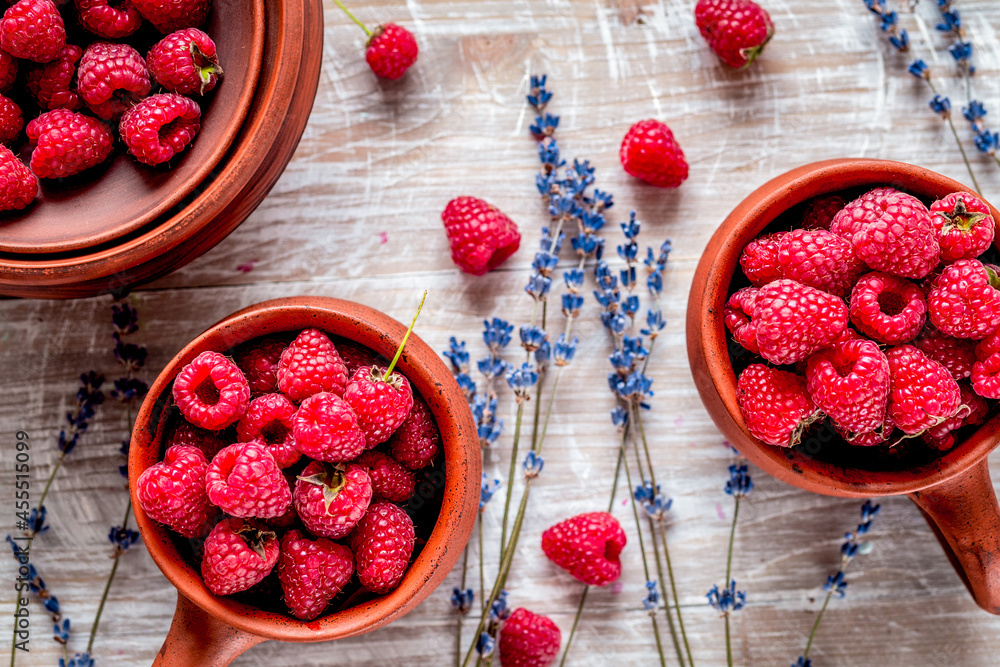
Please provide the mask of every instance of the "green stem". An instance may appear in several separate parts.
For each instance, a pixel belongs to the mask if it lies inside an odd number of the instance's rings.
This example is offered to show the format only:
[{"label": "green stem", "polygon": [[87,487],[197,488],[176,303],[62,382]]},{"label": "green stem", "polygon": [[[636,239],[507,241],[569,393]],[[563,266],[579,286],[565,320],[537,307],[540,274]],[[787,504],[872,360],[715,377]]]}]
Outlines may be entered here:
[{"label": "green stem", "polygon": [[[460,667],[461,651],[461,638],[462,620],[464,613],[460,608],[456,626],[456,667]],[[469,544],[467,543],[463,552],[462,571],[459,590],[464,594],[466,588],[468,559],[469,555]]]},{"label": "green stem", "polygon": [[507,533],[509,514],[513,494],[514,480],[516,472],[520,434],[523,416],[524,403],[519,401],[517,410],[511,457],[502,525],[502,531],[500,547],[501,561],[505,552],[507,541]]},{"label": "green stem", "polygon": [[335,4],[342,9],[349,18],[355,23],[363,29],[368,37],[371,37],[372,33],[365,25],[354,16],[340,0],[334,0]]},{"label": "green stem", "polygon": [[56,475],[60,468],[65,456],[65,452],[60,452],[60,453],[46,483],[36,509],[37,512],[40,513],[54,480]]},{"label": "green stem", "polygon": [[565,664],[567,656],[578,626],[584,607],[590,587],[589,585],[585,585],[577,609],[568,639],[560,662],[559,667],[563,667]]},{"label": "green stem", "polygon": [[[665,614],[668,622],[668,626],[677,656],[679,665],[684,666],[685,662],[673,615],[665,587],[663,591]],[[655,520],[649,516],[650,529],[652,534],[651,542],[653,546],[654,556],[658,576],[660,582],[664,582],[666,579],[664,575],[663,566],[661,562],[658,544],[656,538],[656,529]]]},{"label": "green stem", "polygon": [[[423,293],[417,310],[412,321],[403,338],[389,366],[386,370],[382,378],[383,382],[387,381],[390,376],[402,353],[406,343],[415,325],[424,304],[428,291],[425,289]],[[339,3],[339,0],[334,1]]]},{"label": "green stem", "polygon": [[735,533],[740,505],[741,497],[737,496],[735,499],[734,511],[729,539],[726,573],[724,583],[728,586],[731,579],[731,569],[733,554]]},{"label": "green stem", "polygon": [[730,620],[728,612],[724,614],[725,630],[726,647],[727,663],[728,667],[733,667],[733,659],[731,645]]},{"label": "green stem", "polygon": [[[532,448],[537,454],[540,450],[541,442],[545,439],[556,396],[556,391],[563,367],[558,367],[554,378],[544,421],[539,439],[537,443],[533,442]],[[538,416],[536,413],[536,420]]]},{"label": "green stem", "polygon": [[[126,552],[117,546],[113,558],[113,565],[102,594],[93,625],[90,634],[87,646],[87,653],[91,653],[99,626],[101,617],[114,579],[117,571],[121,556]],[[122,524],[122,531],[127,528],[128,520],[131,515],[131,496],[126,506],[126,512]]]},{"label": "green stem", "polygon": [[479,596],[480,604],[483,605],[481,613],[485,613],[485,592],[484,559],[483,519],[481,510],[478,516],[478,528],[479,564]]},{"label": "green stem", "polygon": [[676,587],[670,554],[667,544],[665,526],[661,526],[661,537],[664,554],[675,612],[676,612],[681,636],[687,656],[689,665],[694,667],[693,655],[687,637]]},{"label": "green stem", "polygon": [[833,588],[831,588],[826,597],[823,605],[812,627],[803,655],[804,658],[808,658],[809,653],[814,640],[815,635],[833,594]]},{"label": "green stem", "polygon": [[[949,112],[945,117],[948,123],[954,138],[962,156],[963,160],[977,193],[981,195],[981,189],[973,171],[965,150]],[[932,81],[927,77],[925,80],[932,91],[936,96],[937,90]]]}]

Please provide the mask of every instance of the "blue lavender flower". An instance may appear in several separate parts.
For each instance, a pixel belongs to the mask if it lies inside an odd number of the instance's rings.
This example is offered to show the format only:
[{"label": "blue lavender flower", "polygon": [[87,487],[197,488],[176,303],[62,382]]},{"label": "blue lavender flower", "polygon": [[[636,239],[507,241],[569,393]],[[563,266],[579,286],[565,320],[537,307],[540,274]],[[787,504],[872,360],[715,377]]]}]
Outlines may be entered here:
[{"label": "blue lavender flower", "polygon": [[663,280],[662,271],[656,270],[647,275],[647,288],[651,295],[658,298],[662,293],[663,289]]},{"label": "blue lavender flower", "polygon": [[529,363],[525,363],[518,367],[513,367],[507,372],[506,379],[510,387],[519,401],[527,399],[529,395],[530,388],[536,384],[538,380],[538,374],[533,365]]},{"label": "blue lavender flower", "polygon": [[753,489],[753,483],[751,477],[748,473],[748,466],[745,464],[734,464],[729,466],[729,471],[730,477],[727,481],[724,488],[725,493],[736,498],[742,498],[748,495]]},{"label": "blue lavender flower", "polygon": [[574,268],[564,271],[563,275],[566,286],[569,291],[576,293],[583,283],[585,276],[583,270]]},{"label": "blue lavender flower", "polygon": [[959,13],[957,10],[945,9],[941,11],[941,22],[936,27],[936,29],[942,32],[952,32],[959,33],[962,27]]},{"label": "blue lavender flower", "polygon": [[565,233],[561,231],[557,238],[553,239],[549,228],[546,226],[541,228],[542,233],[539,246],[540,250],[546,251],[558,255],[561,249],[563,243],[566,237]]},{"label": "blue lavender flower", "polygon": [[483,339],[488,348],[495,354],[505,347],[510,343],[513,326],[506,321],[495,317],[490,320],[484,320],[484,324]]},{"label": "blue lavender flower", "polygon": [[112,305],[112,320],[114,331],[120,336],[130,335],[138,330],[138,311],[126,303],[116,303]]},{"label": "blue lavender flower", "polygon": [[1000,145],[1000,133],[996,132],[982,131],[974,139],[974,144],[979,151],[985,154],[994,155]]},{"label": "blue lavender flower", "polygon": [[552,352],[552,347],[548,340],[544,340],[534,354],[535,362],[540,369],[543,369],[547,367],[550,361]]},{"label": "blue lavender flower", "polygon": [[464,373],[460,373],[454,377],[468,399],[472,397],[476,394],[476,388],[475,383],[469,375]]},{"label": "blue lavender flower", "polygon": [[112,397],[122,402],[129,402],[136,398],[144,395],[148,390],[148,385],[143,381],[136,378],[123,377],[116,379],[113,383],[114,388],[109,392]]},{"label": "blue lavender flower", "polygon": [[557,142],[549,138],[538,144],[539,159],[546,170],[553,170],[565,165],[565,161],[560,158],[560,151]]},{"label": "blue lavender flower", "polygon": [[523,465],[524,473],[527,478],[533,478],[538,476],[544,467],[544,458],[533,450],[528,452],[524,460]]},{"label": "blue lavender flower", "polygon": [[790,667],[812,667],[812,663],[811,659],[805,658],[800,656],[795,663],[792,663]]},{"label": "blue lavender flower", "polygon": [[591,201],[598,211],[610,209],[613,205],[613,198],[612,194],[595,189],[592,196]]},{"label": "blue lavender flower", "polygon": [[94,659],[90,657],[89,653],[85,652],[75,654],[67,663],[64,658],[59,658],[59,667],[94,667],[95,663]]},{"label": "blue lavender flower", "polygon": [[724,614],[728,614],[733,611],[739,611],[745,606],[746,600],[746,591],[736,591],[736,584],[735,580],[730,580],[729,586],[720,590],[718,586],[714,585],[706,595],[709,605]]},{"label": "blue lavender flower", "polygon": [[114,332],[113,337],[115,342],[114,353],[115,358],[129,371],[136,371],[144,366],[147,355],[147,351],[145,346],[125,342],[117,332]]},{"label": "blue lavender flower", "polygon": [[971,42],[967,42],[957,41],[948,49],[953,58],[961,71],[971,74],[975,73],[975,69],[971,62],[973,47]]},{"label": "blue lavender flower", "polygon": [[589,234],[594,234],[606,225],[606,217],[600,212],[595,211],[583,210],[580,217],[580,222],[584,231]]},{"label": "blue lavender flower", "polygon": [[551,278],[536,273],[531,275],[527,284],[524,290],[537,301],[545,301],[551,287]]},{"label": "blue lavender flower", "polygon": [[451,362],[454,372],[459,373],[468,373],[470,366],[470,356],[467,350],[465,341],[458,342],[455,336],[451,336],[449,340],[450,344],[449,350],[443,352],[442,355]]},{"label": "blue lavender flower", "polygon": [[580,206],[575,197],[570,194],[562,195],[557,194],[552,196],[549,201],[548,212],[553,219],[561,219],[564,221],[569,221],[579,216],[581,211]]},{"label": "blue lavender flower", "polygon": [[558,256],[552,253],[540,251],[535,256],[532,267],[537,273],[548,278],[558,265]]},{"label": "blue lavender flower", "polygon": [[60,452],[64,455],[70,454],[78,443],[79,437],[88,427],[90,420],[95,416],[95,407],[103,403],[105,397],[101,387],[105,381],[103,376],[92,371],[80,375],[80,386],[76,395],[77,403],[75,412],[66,413],[66,420],[69,426],[69,430],[61,430],[58,439],[57,445]]},{"label": "blue lavender flower", "polygon": [[638,310],[640,305],[639,297],[636,295],[629,295],[621,302],[622,312],[630,318],[634,317]]},{"label": "blue lavender flower", "polygon": [[829,575],[827,581],[822,588],[826,591],[832,592],[840,598],[842,598],[846,595],[846,591],[848,584],[845,580],[845,574],[842,569],[833,575]]},{"label": "blue lavender flower", "polygon": [[571,245],[578,256],[590,258],[591,257],[600,257],[603,251],[604,243],[604,239],[589,233],[579,233],[571,239]]},{"label": "blue lavender flower", "polygon": [[659,603],[660,597],[658,590],[657,582],[654,580],[646,582],[646,594],[642,601],[645,610],[652,615],[656,612]]},{"label": "blue lavender flower", "polygon": [[527,351],[532,352],[537,350],[547,338],[546,332],[540,327],[536,326],[522,325],[519,329],[519,335],[521,342],[521,346]]},{"label": "blue lavender flower", "polygon": [[977,100],[970,100],[967,106],[963,107],[963,117],[975,126],[987,115],[987,111],[982,103]]},{"label": "blue lavender flower", "polygon": [[623,406],[616,406],[611,412],[611,419],[614,425],[620,429],[624,428],[628,421],[628,412]]},{"label": "blue lavender flower", "polygon": [[507,371],[510,365],[505,360],[495,357],[485,357],[477,361],[477,367],[480,373],[489,379],[503,376]]},{"label": "blue lavender flower", "polygon": [[510,615],[510,611],[508,608],[508,594],[506,590],[502,590],[495,601],[491,604],[489,612],[489,620],[495,623],[506,619]]},{"label": "blue lavender flower", "polygon": [[454,587],[451,599],[452,606],[460,613],[464,615],[471,609],[475,594],[472,588],[468,588],[464,591],[457,587]]},{"label": "blue lavender flower", "polygon": [[577,317],[584,302],[583,296],[570,292],[562,294],[562,311],[565,316],[570,317]]},{"label": "blue lavender flower", "polygon": [[545,86],[547,77],[545,75],[537,76],[532,75],[530,79],[530,86],[531,90],[527,98],[528,103],[533,107],[540,111],[551,99],[552,93],[546,90]]},{"label": "blue lavender flower", "polygon": [[575,335],[572,340],[567,340],[565,334],[560,334],[553,348],[553,354],[556,366],[566,366],[573,360],[579,340]]},{"label": "blue lavender flower", "polygon": [[495,478],[490,480],[486,473],[482,473],[481,492],[479,507],[481,512],[491,500],[502,484],[500,480]]},{"label": "blue lavender flower", "polygon": [[558,126],[560,118],[549,113],[545,113],[536,117],[529,129],[535,136],[551,136],[555,131]]},{"label": "blue lavender flower", "polygon": [[40,508],[31,508],[28,520],[28,530],[33,534],[37,535],[48,531],[50,527],[47,521],[47,508],[43,506]]},{"label": "blue lavender flower", "polygon": [[908,72],[918,79],[929,80],[930,76],[929,69],[925,61],[921,59],[916,59],[908,67]]},{"label": "blue lavender flower", "polygon": [[476,423],[481,446],[486,447],[494,443],[499,437],[503,428],[503,420],[496,419],[498,400],[497,396],[487,397],[477,394],[470,403],[474,419]]},{"label": "blue lavender flower", "polygon": [[662,311],[658,309],[657,310],[649,309],[647,312],[647,317],[646,319],[647,327],[640,330],[642,334],[651,338],[655,338],[659,332],[665,328],[666,324]]},{"label": "blue lavender flower", "polygon": [[109,541],[119,550],[123,552],[128,551],[129,548],[139,540],[139,533],[126,527],[112,526],[108,535]]},{"label": "blue lavender flower", "polygon": [[639,235],[641,228],[641,222],[636,217],[636,212],[631,210],[629,220],[621,223],[623,234],[630,241],[634,240]]},{"label": "blue lavender flower", "polygon": [[669,511],[672,506],[672,499],[668,498],[661,492],[660,485],[656,485],[655,490],[651,481],[644,481],[643,485],[637,486],[634,492],[634,499],[641,504],[649,517],[656,520],[662,520]]},{"label": "blue lavender flower", "polygon": [[932,110],[946,120],[950,115],[951,105],[950,100],[948,97],[937,94],[929,101],[929,105]]},{"label": "blue lavender flower", "polygon": [[476,644],[476,650],[478,654],[484,658],[491,656],[493,654],[495,647],[495,640],[488,632],[482,632],[479,637]]},{"label": "blue lavender flower", "polygon": [[70,618],[64,618],[61,623],[54,623],[53,628],[53,639],[58,643],[65,645],[69,641],[70,627]]}]

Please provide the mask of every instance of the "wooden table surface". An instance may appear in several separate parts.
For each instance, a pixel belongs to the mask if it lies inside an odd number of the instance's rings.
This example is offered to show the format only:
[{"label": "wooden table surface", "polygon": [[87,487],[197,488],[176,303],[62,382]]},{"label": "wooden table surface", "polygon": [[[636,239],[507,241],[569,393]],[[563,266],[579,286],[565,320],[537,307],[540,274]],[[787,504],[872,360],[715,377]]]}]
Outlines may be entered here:
[{"label": "wooden table surface", "polygon": [[[633,208],[644,222],[643,245],[674,240],[663,305],[669,324],[650,365],[656,395],[647,421],[661,477],[673,503],[669,539],[696,664],[725,665],[722,621],[703,596],[723,575],[732,502],[722,491],[730,456],[697,396],[687,365],[684,341],[684,306],[698,257],[717,224],[737,202],[770,178],[806,162],[844,156],[880,157],[915,163],[969,181],[947,127],[927,109],[927,89],[904,72],[908,59],[886,48],[861,0],[767,0],[777,33],[761,60],[746,72],[727,71],[711,53],[693,26],[692,2],[625,0],[387,0],[355,4],[361,20],[398,22],[413,30],[422,50],[418,64],[399,83],[378,83],[362,60],[363,34],[327,1],[323,72],[313,114],[294,159],[268,198],[238,230],[202,258],[130,296],[142,319],[137,339],[148,345],[147,381],[193,336],[232,311],[267,298],[303,294],[355,299],[407,321],[422,287],[431,290],[417,333],[440,351],[455,334],[481,355],[481,320],[498,313],[518,324],[530,318],[531,300],[522,292],[545,213],[535,192],[536,148],[527,131],[532,117],[524,101],[529,73],[548,73],[564,156],[589,158],[597,167],[598,186],[616,194],[615,223]],[[906,498],[887,498],[871,534],[875,551],[852,564],[848,596],[832,603],[811,652],[816,665],[991,666],[1000,650],[1000,621],[976,608],[916,509]],[[755,472],[756,488],[741,510],[733,572],[749,603],[732,621],[737,665],[786,666],[799,655],[822,600],[822,582],[838,567],[840,538],[857,523],[860,502],[811,495]],[[577,330],[582,342],[550,426],[545,472],[537,484],[508,588],[512,603],[552,617],[567,635],[581,587],[545,559],[538,546],[542,530],[568,515],[604,507],[616,454],[615,432],[606,415],[613,404],[606,387],[608,343],[589,297]],[[74,301],[8,300],[0,301],[0,361],[6,389],[0,397],[1,478],[13,479],[13,432],[30,432],[36,494],[56,455],[55,441],[81,372],[92,368],[113,377],[108,297]],[[127,503],[118,448],[127,427],[124,411],[109,403],[59,473],[48,502],[53,529],[36,541],[32,558],[73,624],[70,651],[83,651],[110,560],[106,534]],[[234,663],[246,667],[436,665],[454,661],[454,618],[449,598],[458,570],[421,607],[389,627],[332,645],[260,644]],[[93,652],[98,665],[149,665],[170,623],[176,594],[139,545],[123,559]],[[569,665],[652,665],[657,661],[649,621],[641,606],[644,579],[627,507],[616,508],[630,537],[621,585],[592,592]],[[500,269],[480,279],[459,273],[451,263],[439,216],[447,200],[462,193],[486,198],[516,219],[523,233],[522,250]],[[654,189],[625,176],[617,160],[618,143],[631,123],[650,116],[670,124],[691,163],[690,179],[676,192]],[[1000,4],[987,0],[957,2],[976,48],[975,94],[1000,118]],[[963,96],[942,36],[934,31],[935,3],[928,0],[903,17],[919,54],[935,66],[957,109]],[[32,600],[32,653],[18,656],[18,665],[55,665],[60,654],[41,606]],[[986,195],[1000,202],[1000,168],[977,154],[972,157]],[[7,584],[0,595],[0,635],[8,636],[14,598]],[[510,433],[502,438],[486,468],[504,477]],[[488,546],[497,542],[501,503],[494,502],[485,516]],[[13,579],[13,560],[0,557],[2,580]],[[495,568],[497,547],[486,547],[488,570]],[[615,226],[606,231],[611,248],[621,239]],[[957,117],[958,129],[970,147],[966,122]],[[2,498],[13,501],[12,485],[4,481]],[[513,400],[501,408],[511,425]]]}]

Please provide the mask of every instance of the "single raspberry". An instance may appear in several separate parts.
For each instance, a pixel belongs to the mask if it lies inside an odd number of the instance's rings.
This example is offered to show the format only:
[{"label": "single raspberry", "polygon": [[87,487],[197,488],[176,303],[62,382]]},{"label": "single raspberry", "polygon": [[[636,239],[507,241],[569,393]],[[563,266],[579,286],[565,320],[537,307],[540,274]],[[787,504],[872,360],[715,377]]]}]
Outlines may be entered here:
[{"label": "single raspberry", "polygon": [[0,23],[0,48],[12,56],[40,63],[48,62],[56,58],[66,42],[66,33],[63,20],[56,5],[50,0],[20,0],[6,10]]},{"label": "single raspberry", "polygon": [[151,74],[158,83],[170,92],[187,95],[196,94],[202,95],[215,88],[223,72],[218,60],[215,43],[206,33],[196,28],[189,28],[172,33],[152,47],[147,56],[147,64]]},{"label": "single raspberry", "polygon": [[952,336],[977,340],[984,339],[1000,327],[1000,291],[994,288],[1000,281],[996,274],[989,271],[980,261],[973,259],[961,259],[946,267],[934,281],[927,298],[929,318],[938,329]]},{"label": "single raspberry", "polygon": [[946,368],[937,362],[930,359],[917,348],[910,344],[891,348],[887,354],[890,371],[890,383],[889,412],[894,423],[908,435],[921,433],[955,415],[961,404],[959,387]]},{"label": "single raspberry", "polygon": [[751,435],[768,444],[787,447],[798,445],[804,430],[822,415],[808,393],[805,378],[790,372],[778,370],[759,364],[751,364],[740,374],[737,384],[737,394],[741,412]]},{"label": "single raspberry", "polygon": [[179,420],[174,427],[167,439],[167,447],[176,446],[188,446],[197,448],[202,452],[208,461],[212,460],[218,452],[229,444],[216,432],[198,428],[184,420]]},{"label": "single raspberry", "polygon": [[806,229],[820,229],[829,230],[833,219],[846,205],[845,201],[837,195],[829,195],[814,198],[808,202],[803,213],[802,227]]},{"label": "single raspberry", "polygon": [[751,287],[741,289],[731,295],[723,311],[724,322],[737,343],[754,354],[760,354],[757,343],[756,325],[753,320],[753,315],[758,289]]},{"label": "single raspberry", "polygon": [[775,364],[791,364],[804,359],[814,352],[827,346],[844,333],[848,318],[848,310],[842,300],[825,292],[801,284],[792,280],[782,279],[768,284],[758,291],[755,306],[755,320],[758,344],[761,356]]},{"label": "single raspberry", "polygon": [[366,448],[372,448],[389,439],[395,430],[405,421],[414,403],[412,391],[409,382],[402,374],[395,372],[389,373],[389,377],[383,377],[385,369],[373,367],[358,369],[352,377],[344,392],[344,399],[357,416],[358,424],[365,436]]},{"label": "single raspberry", "polygon": [[18,60],[0,48],[0,93],[5,93],[13,84],[16,79],[18,70]]},{"label": "single raspberry", "polygon": [[754,286],[761,287],[769,283],[782,278],[782,270],[778,260],[778,256],[781,240],[788,232],[779,232],[756,238],[746,245],[739,260],[744,273]]},{"label": "single raspberry", "polygon": [[278,574],[285,602],[294,616],[303,620],[314,620],[350,580],[354,570],[354,559],[350,549],[346,546],[322,537],[312,541],[296,530],[290,530],[281,540]]},{"label": "single raspberry", "polygon": [[406,503],[414,493],[415,485],[415,474],[409,470],[390,456],[376,451],[367,451],[357,458],[356,463],[367,467],[372,486],[373,500],[382,500],[394,503]]},{"label": "single raspberry", "polygon": [[961,259],[975,259],[992,245],[996,224],[988,205],[975,195],[967,192],[956,192],[932,203],[930,210],[941,249],[941,259],[945,262],[951,262]]},{"label": "single raspberry", "polygon": [[115,40],[130,36],[138,30],[142,23],[142,18],[138,11],[133,5],[131,0],[74,0],[77,11],[77,17],[80,24],[85,29],[103,39]]},{"label": "single raspberry", "polygon": [[877,221],[879,215],[884,209],[878,204],[885,198],[899,192],[892,187],[883,187],[871,190],[845,205],[834,217],[831,221],[829,229],[832,232],[849,240],[866,226]]},{"label": "single raspberry", "polygon": [[249,401],[249,386],[241,371],[230,359],[217,352],[207,351],[201,353],[181,369],[174,381],[173,397],[181,412],[188,421],[197,426],[211,430],[220,430],[238,421],[246,411]]},{"label": "single raspberry", "polygon": [[77,90],[90,109],[99,117],[106,120],[117,120],[130,107],[150,93],[151,85],[146,64],[139,52],[127,44],[115,44],[104,42],[97,42],[88,47],[81,58],[77,72]]},{"label": "single raspberry", "polygon": [[501,264],[519,248],[521,238],[517,225],[497,208],[478,198],[463,196],[450,200],[440,216],[450,245],[452,260],[462,271],[475,275],[483,275]]},{"label": "single raspberry", "polygon": [[976,359],[974,342],[953,337],[942,332],[933,327],[927,327],[916,339],[914,343],[926,356],[940,363],[948,369],[954,379],[959,380],[967,378],[971,375],[973,365]]},{"label": "single raspberry", "polygon": [[895,429],[895,425],[887,409],[878,427],[870,431],[863,433],[854,433],[837,427],[838,433],[843,437],[846,442],[854,446],[870,447],[884,443],[889,439]]},{"label": "single raspberry", "polygon": [[650,119],[637,122],[627,132],[620,147],[619,156],[623,168],[628,174],[654,186],[676,188],[687,178],[689,170],[684,154],[669,127],[660,121]]},{"label": "single raspberry", "polygon": [[64,109],[75,110],[80,108],[83,103],[76,90],[75,82],[77,63],[82,57],[82,48],[68,43],[51,63],[35,66],[28,71],[26,81],[28,89],[43,109]]},{"label": "single raspberry", "polygon": [[119,127],[120,133],[131,154],[144,164],[155,166],[167,162],[186,149],[201,128],[201,111],[197,103],[187,97],[170,93],[150,96],[129,109],[122,115]]},{"label": "single raspberry", "polygon": [[876,199],[870,211],[875,220],[868,222],[863,222],[853,234],[840,233],[837,228],[839,213],[831,225],[831,231],[842,236],[852,243],[860,259],[874,270],[913,279],[925,277],[940,262],[940,249],[931,215],[926,206],[916,198],[902,192],[893,192]]},{"label": "single raspberry", "polygon": [[28,206],[36,197],[38,190],[38,182],[36,176],[5,146],[0,145],[0,211],[21,210]]},{"label": "single raspberry", "polygon": [[205,478],[209,463],[203,453],[196,447],[178,445],[168,447],[162,460],[143,471],[137,482],[137,495],[140,505],[149,517],[187,538],[204,537],[211,527],[209,520],[215,513],[215,509],[210,503],[205,490]]},{"label": "single raspberry", "polygon": [[988,356],[982,357],[974,363],[971,375],[972,385],[976,393],[980,396],[993,399],[1000,398],[1000,352]]},{"label": "single raspberry", "polygon": [[627,541],[625,533],[617,520],[608,512],[589,512],[572,517],[552,526],[543,532],[541,543],[543,552],[554,563],[568,572],[574,577],[588,585],[604,586],[617,580],[621,574],[622,567],[619,556]]},{"label": "single raspberry", "polygon": [[252,392],[258,394],[271,393],[277,390],[277,371],[281,355],[287,346],[286,342],[275,339],[265,339],[256,342],[250,347],[244,348],[236,357],[236,363],[247,379]]},{"label": "single raspberry", "polygon": [[834,345],[809,357],[806,374],[807,380],[807,390],[815,405],[832,419],[836,427],[851,434],[867,433],[881,426],[885,418],[889,389],[889,367],[885,356],[877,344],[869,340],[856,340]]},{"label": "single raspberry", "polygon": [[237,435],[240,442],[258,441],[266,446],[274,458],[279,468],[286,468],[295,464],[302,454],[296,447],[293,431],[297,407],[284,395],[277,392],[260,396],[250,401],[246,411],[237,424]]},{"label": "single raspberry", "polygon": [[386,502],[374,502],[351,533],[350,544],[355,556],[358,578],[363,587],[376,594],[386,594],[397,587],[408,567],[415,543],[415,533],[412,519],[398,506]]},{"label": "single raspberry", "polygon": [[501,667],[546,667],[552,663],[558,655],[561,641],[561,633],[557,625],[548,617],[535,614],[523,608],[516,608],[502,625],[498,644]]},{"label": "single raspberry", "polygon": [[922,330],[926,319],[927,307],[923,292],[917,285],[899,277],[879,272],[871,272],[862,277],[855,285],[850,298],[850,320],[861,332],[879,342],[893,345],[910,341]]},{"label": "single raspberry", "polygon": [[373,31],[366,46],[365,58],[372,71],[379,77],[394,80],[401,78],[417,59],[419,50],[414,36],[406,29],[393,23],[389,23],[378,27]]},{"label": "single raspberry", "polygon": [[210,0],[131,0],[139,13],[152,24],[159,31],[164,34],[168,34],[184,28],[199,27],[205,22],[211,6]]},{"label": "single raspberry", "polygon": [[989,406],[985,400],[976,394],[970,386],[963,382],[959,386],[961,397],[961,405],[955,416],[928,430],[922,436],[923,441],[934,449],[945,451],[952,448],[957,443],[957,437],[954,432],[967,425],[976,425],[982,423],[988,415]]},{"label": "single raspberry", "polygon": [[274,532],[259,529],[239,518],[225,518],[216,525],[205,540],[201,568],[202,576],[209,589],[216,595],[227,595],[246,590],[260,582],[271,572],[279,557],[279,543]]},{"label": "single raspberry", "polygon": [[278,388],[296,402],[300,402],[312,395],[321,392],[331,392],[339,396],[343,394],[348,380],[347,371],[334,345],[325,334],[315,329],[307,329],[302,331],[281,355],[277,371],[277,380]]},{"label": "single raspberry", "polygon": [[281,517],[291,504],[291,494],[289,486],[268,447],[258,442],[235,443],[222,449],[210,463],[206,476],[206,491],[210,500],[230,515],[247,518],[252,517],[264,519]]},{"label": "single raspberry", "polygon": [[368,348],[347,342],[342,343],[337,343],[337,350],[347,370],[348,377],[353,376],[357,369],[364,367],[369,368],[376,365],[385,367],[389,363],[385,359]]},{"label": "single raspberry", "polygon": [[852,287],[865,268],[848,241],[826,230],[815,230],[797,229],[784,234],[779,244],[778,261],[783,278],[795,280],[802,284],[819,289],[839,297],[845,297],[850,294]]},{"label": "single raspberry", "polygon": [[303,401],[293,420],[293,432],[295,444],[299,451],[314,459],[331,462],[344,462],[352,460],[364,451],[366,444],[365,436],[358,423],[358,418],[345,400],[335,394],[328,392],[320,392]]},{"label": "single raspberry", "polygon": [[294,506],[303,524],[314,534],[334,539],[342,538],[351,531],[368,509],[372,496],[371,482],[366,467],[355,464],[333,465],[313,460],[298,476],[293,493]]},{"label": "single raspberry", "polygon": [[441,440],[439,430],[430,409],[420,396],[414,395],[414,403],[407,417],[389,439],[388,444],[390,455],[410,470],[419,470],[432,464],[438,452]]},{"label": "single raspberry", "polygon": [[24,120],[22,112],[19,106],[10,99],[0,94],[0,144],[9,145],[19,137],[24,126]]},{"label": "single raspberry", "polygon": [[996,353],[1000,352],[1000,329],[982,340],[975,345],[975,353],[976,359],[982,361]]},{"label": "single raspberry", "polygon": [[113,139],[106,126],[97,120],[76,112],[64,109],[56,109],[42,114],[27,124],[26,132],[29,140],[34,146],[30,160],[30,168],[39,178],[61,178],[70,176],[100,164],[112,153]]},{"label": "single raspberry", "polygon": [[760,54],[774,33],[774,27],[768,12],[751,0],[698,0],[695,9],[695,20],[701,34],[715,53],[730,67],[741,69],[750,65]]}]

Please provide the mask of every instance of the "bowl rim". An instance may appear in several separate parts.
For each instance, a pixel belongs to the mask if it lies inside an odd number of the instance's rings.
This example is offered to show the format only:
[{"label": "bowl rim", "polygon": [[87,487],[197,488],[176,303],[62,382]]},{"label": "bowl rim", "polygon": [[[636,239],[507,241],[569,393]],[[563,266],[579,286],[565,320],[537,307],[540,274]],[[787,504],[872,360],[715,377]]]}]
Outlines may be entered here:
[{"label": "bowl rim", "polygon": [[398,588],[388,594],[309,622],[212,595],[196,570],[182,558],[167,528],[150,520],[137,501],[137,483],[140,473],[161,457],[160,444],[164,428],[163,410],[169,405],[172,382],[181,367],[206,349],[225,353],[241,343],[263,336],[314,327],[355,342],[390,358],[408,328],[384,313],[358,303],[327,297],[289,297],[258,303],[239,310],[206,330],[177,353],[154,380],[142,405],[133,428],[129,459],[129,488],[138,529],[156,565],[179,592],[209,614],[240,630],[269,639],[306,642],[331,640],[369,632],[399,618],[425,599],[448,575],[470,537],[478,511],[481,465],[478,435],[465,396],[442,359],[416,334],[411,334],[397,366],[426,401],[440,429],[445,468],[445,484],[440,514],[421,552],[411,564]]},{"label": "bowl rim", "polygon": [[[961,474],[987,456],[999,444],[1000,414],[993,417],[957,446],[925,464],[906,470],[872,471],[838,466],[811,458],[799,448],[782,448],[764,443],[750,435],[739,409],[735,388],[736,377],[728,355],[728,339],[721,315],[740,254],[744,246],[782,213],[814,197],[864,186],[889,185],[921,197],[940,197],[955,191],[976,192],[964,184],[925,168],[901,162],[867,158],[843,158],[807,164],[782,174],[762,185],[740,202],[714,233],[700,259],[694,276],[687,311],[687,343],[689,362],[700,395],[717,426],[745,457],[773,476],[798,487],[829,495],[856,497],[912,493],[940,483]],[[1000,221],[1000,213],[990,205],[995,220]]]}]

